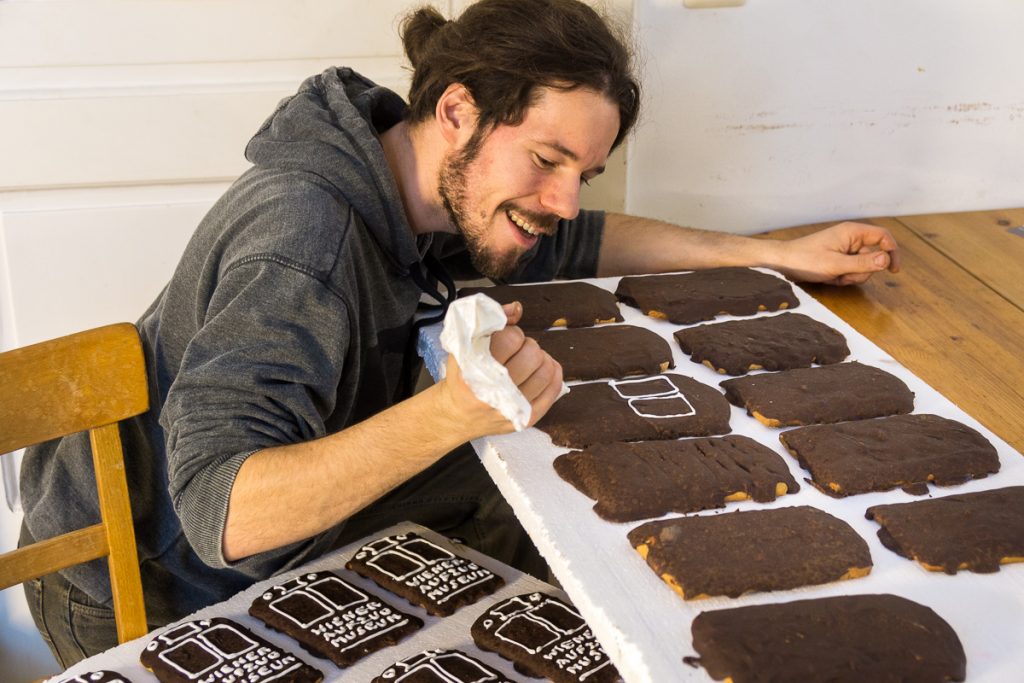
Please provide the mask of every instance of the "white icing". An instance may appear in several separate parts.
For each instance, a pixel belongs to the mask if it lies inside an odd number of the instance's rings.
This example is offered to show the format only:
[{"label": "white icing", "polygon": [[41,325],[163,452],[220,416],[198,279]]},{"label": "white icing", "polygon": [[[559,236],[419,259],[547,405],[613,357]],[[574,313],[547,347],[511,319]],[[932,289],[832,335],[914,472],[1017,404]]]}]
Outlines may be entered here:
[{"label": "white icing", "polygon": [[[498,680],[498,676],[487,671],[478,661],[458,651],[436,650],[428,650],[407,658],[395,664],[382,675],[386,678],[395,678],[396,683],[400,683],[412,677],[429,671],[445,683],[484,683]],[[476,677],[471,679],[462,678],[447,670],[447,662],[456,660],[461,664],[460,669],[473,668],[476,672]]]},{"label": "white icing", "polygon": [[[660,376],[651,378],[627,379],[610,381],[609,385],[622,399],[626,400],[628,407],[639,417],[651,419],[662,419],[695,416],[696,411],[692,404],[687,398],[667,377]],[[637,406],[636,403],[650,403],[668,401],[678,403],[679,407],[677,411],[669,414],[657,414],[648,412]],[[642,393],[633,393],[629,391],[624,391],[621,387],[637,387],[643,389],[640,385],[645,383],[652,385]]]},{"label": "white icing", "polygon": [[[216,683],[245,680],[251,683],[270,683],[288,674],[302,666],[302,662],[297,657],[268,644],[262,644],[243,633],[232,624],[221,623],[211,626],[209,621],[188,623],[158,637],[154,642],[171,646],[158,653],[158,658],[170,667],[180,673],[185,679],[199,683]],[[172,655],[179,649],[197,648],[209,656],[213,662],[198,672],[187,670],[173,660]],[[206,637],[220,630],[230,631],[244,643],[244,648],[227,654]],[[196,627],[189,630],[185,626]]]},{"label": "white icing", "polygon": [[[285,617],[314,639],[328,644],[340,653],[346,652],[373,638],[408,624],[409,619],[350,583],[332,575],[322,577],[318,574],[309,574],[270,588],[271,592],[281,593],[279,597],[267,606],[276,613]],[[289,609],[290,606],[314,607],[318,612],[305,618]],[[333,596],[340,593],[350,598],[340,605]],[[329,591],[325,588],[331,584],[343,587],[343,591]]]},{"label": "white icing", "polygon": [[[463,592],[492,579],[493,573],[457,555],[426,539],[412,534],[385,538],[363,547],[357,557],[390,579],[418,592],[437,604],[443,604]],[[388,559],[398,560],[397,565],[412,567],[400,574],[387,568]],[[417,548],[429,548],[433,553],[417,552]]]},{"label": "white icing", "polygon": [[[552,663],[561,670],[584,680],[609,663],[608,658],[577,611],[569,606],[542,594],[532,594],[529,598],[530,604],[517,597],[489,610],[487,614],[494,615],[501,624],[492,634],[498,639]],[[537,636],[539,630],[553,635],[545,642],[529,644],[503,633],[506,628],[512,630],[512,625],[521,620],[532,622],[528,631]],[[542,609],[549,613],[554,609],[566,614],[579,625],[570,628],[563,628],[538,612]],[[494,620],[485,620],[484,625],[489,629]]]}]

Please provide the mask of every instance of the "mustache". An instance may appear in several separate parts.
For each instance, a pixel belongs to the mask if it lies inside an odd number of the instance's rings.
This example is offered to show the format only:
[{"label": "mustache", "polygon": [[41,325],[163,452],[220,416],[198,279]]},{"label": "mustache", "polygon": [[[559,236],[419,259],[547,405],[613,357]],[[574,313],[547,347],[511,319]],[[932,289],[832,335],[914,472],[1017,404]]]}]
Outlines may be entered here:
[{"label": "mustache", "polygon": [[511,210],[547,235],[554,235],[557,231],[559,216],[552,214],[547,214],[539,213],[523,209],[510,202],[505,202],[498,208],[503,212]]}]

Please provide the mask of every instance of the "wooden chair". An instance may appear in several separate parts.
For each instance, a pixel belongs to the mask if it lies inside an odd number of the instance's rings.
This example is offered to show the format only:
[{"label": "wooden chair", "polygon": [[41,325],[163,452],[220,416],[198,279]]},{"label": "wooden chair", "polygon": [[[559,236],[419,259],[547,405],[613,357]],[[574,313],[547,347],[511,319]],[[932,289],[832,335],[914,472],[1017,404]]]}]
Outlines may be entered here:
[{"label": "wooden chair", "polygon": [[69,434],[89,430],[102,522],[0,555],[0,590],[80,563],[107,556],[109,567],[118,636],[121,643],[148,633],[118,421],[146,412],[148,408],[147,379],[140,339],[134,326],[123,322],[0,353],[0,454]]}]

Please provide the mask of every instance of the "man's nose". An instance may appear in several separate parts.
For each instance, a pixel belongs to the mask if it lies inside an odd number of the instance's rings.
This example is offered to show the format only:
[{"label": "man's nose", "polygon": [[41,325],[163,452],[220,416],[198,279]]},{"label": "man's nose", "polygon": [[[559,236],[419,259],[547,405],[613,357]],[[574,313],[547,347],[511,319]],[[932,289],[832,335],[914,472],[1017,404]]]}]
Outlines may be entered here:
[{"label": "man's nose", "polygon": [[570,220],[576,217],[579,211],[580,178],[566,174],[557,174],[547,179],[541,193],[541,204],[546,211],[556,215],[561,218]]}]

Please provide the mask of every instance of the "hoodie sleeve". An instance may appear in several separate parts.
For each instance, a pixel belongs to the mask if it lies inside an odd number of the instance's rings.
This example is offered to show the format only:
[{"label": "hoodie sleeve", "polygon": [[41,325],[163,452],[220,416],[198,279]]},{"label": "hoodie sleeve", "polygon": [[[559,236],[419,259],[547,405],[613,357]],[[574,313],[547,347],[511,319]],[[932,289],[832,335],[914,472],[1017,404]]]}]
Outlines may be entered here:
[{"label": "hoodie sleeve", "polygon": [[[326,435],[325,417],[335,410],[337,388],[343,369],[351,328],[344,300],[323,282],[293,263],[271,257],[246,259],[228,269],[220,279],[196,335],[187,346],[178,374],[169,390],[160,420],[167,433],[169,491],[186,536],[200,558],[211,567],[229,567],[221,551],[230,490],[240,467],[249,455],[264,448],[314,439]],[[294,552],[299,543],[245,559],[230,566],[248,571],[271,567]]]}]

